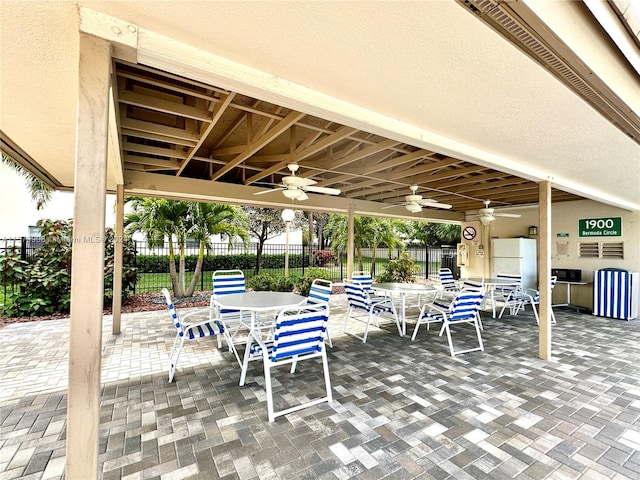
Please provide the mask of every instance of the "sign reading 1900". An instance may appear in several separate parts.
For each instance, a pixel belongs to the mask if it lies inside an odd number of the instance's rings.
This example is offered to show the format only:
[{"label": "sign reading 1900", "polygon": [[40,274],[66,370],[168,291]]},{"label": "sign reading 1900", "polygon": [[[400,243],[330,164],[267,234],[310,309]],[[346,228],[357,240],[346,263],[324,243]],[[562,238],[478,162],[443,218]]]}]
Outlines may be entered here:
[{"label": "sign reading 1900", "polygon": [[608,217],[610,218],[579,219],[579,237],[591,237],[614,236],[622,236],[622,217]]}]

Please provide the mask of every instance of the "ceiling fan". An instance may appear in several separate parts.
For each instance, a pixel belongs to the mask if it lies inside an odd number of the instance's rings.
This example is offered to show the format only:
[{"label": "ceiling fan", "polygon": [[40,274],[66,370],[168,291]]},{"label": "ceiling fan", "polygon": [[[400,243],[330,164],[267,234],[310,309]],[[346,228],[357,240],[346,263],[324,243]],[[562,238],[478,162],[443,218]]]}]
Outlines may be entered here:
[{"label": "ceiling fan", "polygon": [[398,206],[404,206],[409,211],[413,213],[417,213],[421,211],[423,207],[428,207],[448,209],[452,207],[450,204],[444,204],[432,199],[423,199],[422,195],[416,194],[419,185],[410,185],[411,195],[405,196],[405,202],[400,203],[383,207],[382,209],[392,208]]},{"label": "ceiling fan", "polygon": [[307,192],[317,193],[331,195],[338,195],[342,192],[338,189],[325,187],[314,186],[317,182],[309,178],[299,177],[295,175],[299,168],[299,164],[294,163],[286,165],[292,174],[282,177],[282,185],[277,188],[257,192],[256,195],[268,193],[275,191],[282,191],[284,196],[292,200],[304,201],[308,199]]},{"label": "ceiling fan", "polygon": [[494,208],[489,208],[490,200],[484,200],[483,202],[486,207],[479,209],[477,213],[469,215],[469,217],[478,217],[480,221],[483,225],[488,225],[498,217],[520,218],[522,216],[519,214],[503,213],[497,213]]}]

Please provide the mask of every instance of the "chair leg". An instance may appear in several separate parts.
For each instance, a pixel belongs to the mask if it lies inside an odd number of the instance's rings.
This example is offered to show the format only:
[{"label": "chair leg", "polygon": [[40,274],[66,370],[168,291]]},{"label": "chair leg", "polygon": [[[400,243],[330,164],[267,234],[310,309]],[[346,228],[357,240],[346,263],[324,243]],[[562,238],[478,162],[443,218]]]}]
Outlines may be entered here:
[{"label": "chair leg", "polygon": [[333,401],[332,394],[331,386],[330,377],[329,373],[328,360],[325,347],[323,347],[322,356],[323,369],[324,373],[325,381],[325,385],[328,403]]},{"label": "chair leg", "polygon": [[479,343],[480,351],[484,351],[484,347],[483,342],[481,336],[480,329],[478,324],[477,317],[475,321],[474,320],[474,324],[476,331],[477,336]]},{"label": "chair leg", "polygon": [[349,319],[351,312],[352,309],[351,306],[349,306],[346,313],[345,318],[342,329],[342,333],[346,333],[346,329],[347,323]]},{"label": "chair leg", "polygon": [[[173,381],[180,355],[182,351],[185,338],[184,336],[180,337],[179,335],[176,335],[170,357],[169,381],[170,383]],[[177,349],[177,354],[174,361],[174,355],[176,352],[176,345],[179,345]]]},{"label": "chair leg", "polygon": [[246,380],[246,376],[248,367],[248,364],[250,360],[250,352],[252,343],[250,339],[248,339],[244,355],[244,359],[242,363],[240,382],[239,380],[239,386],[244,386]]},{"label": "chair leg", "polygon": [[449,323],[445,322],[442,328],[446,331],[450,351],[450,355],[455,358],[455,353],[453,347],[453,345],[452,340]]},{"label": "chair leg", "polygon": [[[423,323],[419,318],[414,328],[413,334],[412,335],[411,340],[414,341],[416,337],[420,324]],[[429,325],[427,321],[427,329]]]},{"label": "chair leg", "polygon": [[265,387],[266,389],[268,417],[269,422],[273,422],[275,418],[273,401],[273,397],[271,377],[271,369],[269,364],[269,360],[263,354],[263,358],[265,381]]}]

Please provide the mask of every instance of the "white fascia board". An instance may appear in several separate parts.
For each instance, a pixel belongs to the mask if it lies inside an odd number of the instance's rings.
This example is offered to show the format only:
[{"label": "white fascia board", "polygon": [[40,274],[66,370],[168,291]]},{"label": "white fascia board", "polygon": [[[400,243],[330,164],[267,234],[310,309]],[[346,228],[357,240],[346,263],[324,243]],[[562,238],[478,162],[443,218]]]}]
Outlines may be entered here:
[{"label": "white fascia board", "polygon": [[[131,46],[136,45],[136,58],[139,63],[181,76],[231,90],[342,124],[411,144],[415,146],[453,156],[472,163],[494,169],[536,182],[549,180],[553,187],[614,206],[630,210],[640,210],[640,205],[602,192],[592,187],[554,176],[549,173],[474,147],[455,140],[318,92],[287,80],[241,64],[204,50],[180,42],[160,34],[152,32],[119,20],[114,19],[106,21],[115,28],[100,30],[113,37],[115,31],[122,32],[123,28],[133,35],[137,33],[137,43],[127,38],[126,45]],[[115,36],[120,42],[121,34]]]}]

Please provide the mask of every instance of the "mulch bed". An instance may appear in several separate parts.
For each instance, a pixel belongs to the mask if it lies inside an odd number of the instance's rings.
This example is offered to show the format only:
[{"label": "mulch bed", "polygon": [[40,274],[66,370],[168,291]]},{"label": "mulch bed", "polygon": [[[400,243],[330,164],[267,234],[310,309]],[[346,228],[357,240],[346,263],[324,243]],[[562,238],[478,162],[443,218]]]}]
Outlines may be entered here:
[{"label": "mulch bed", "polygon": [[[162,310],[166,308],[166,303],[163,295],[159,293],[145,293],[143,294],[129,295],[122,305],[121,313],[133,313],[137,312]],[[197,307],[205,307],[209,305],[212,291],[200,291],[194,293],[194,297],[184,298],[177,298],[173,299],[175,305],[182,308]],[[45,316],[21,317],[0,317],[0,330],[8,325],[15,323],[20,323],[68,318],[69,315],[64,313],[58,313]],[[332,293],[335,294],[344,293],[343,286],[334,286]],[[111,305],[102,310],[105,315],[112,314]]]}]

